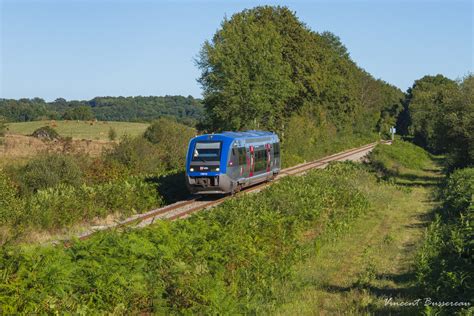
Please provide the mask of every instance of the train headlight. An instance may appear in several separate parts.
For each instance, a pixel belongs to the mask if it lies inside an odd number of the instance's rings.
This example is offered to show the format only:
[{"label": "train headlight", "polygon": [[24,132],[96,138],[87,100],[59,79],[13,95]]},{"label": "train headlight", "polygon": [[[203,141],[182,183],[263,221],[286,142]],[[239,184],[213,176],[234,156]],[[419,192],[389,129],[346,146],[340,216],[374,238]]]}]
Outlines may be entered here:
[{"label": "train headlight", "polygon": [[194,168],[190,168],[190,171],[193,172],[194,170]]},{"label": "train headlight", "polygon": [[219,166],[218,168],[217,166],[216,171],[219,172],[220,170]]}]

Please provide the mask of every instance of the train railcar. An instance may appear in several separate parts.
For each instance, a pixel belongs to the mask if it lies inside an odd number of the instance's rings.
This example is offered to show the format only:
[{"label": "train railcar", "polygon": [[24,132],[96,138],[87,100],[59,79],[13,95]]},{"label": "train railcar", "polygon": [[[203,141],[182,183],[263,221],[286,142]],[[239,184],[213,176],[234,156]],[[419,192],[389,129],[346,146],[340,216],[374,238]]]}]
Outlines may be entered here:
[{"label": "train railcar", "polygon": [[248,131],[244,132],[225,132],[217,134],[208,134],[195,137],[189,143],[186,161],[186,178],[187,186],[191,193],[200,194],[218,194],[235,193],[245,187],[273,179],[279,172],[281,167],[280,156],[280,142],[278,137],[275,133],[263,131]]}]

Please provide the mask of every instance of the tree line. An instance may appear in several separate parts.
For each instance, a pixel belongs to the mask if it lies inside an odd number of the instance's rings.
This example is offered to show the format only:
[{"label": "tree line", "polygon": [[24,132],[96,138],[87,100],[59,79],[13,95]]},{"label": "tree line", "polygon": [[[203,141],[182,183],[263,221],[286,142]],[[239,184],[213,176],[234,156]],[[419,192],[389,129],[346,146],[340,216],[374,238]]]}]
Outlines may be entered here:
[{"label": "tree line", "polygon": [[366,134],[376,132],[387,133],[390,126],[395,123],[396,117],[402,108],[403,93],[397,88],[381,80],[376,79],[355,64],[339,38],[330,32],[317,33],[308,28],[294,13],[285,7],[262,6],[243,11],[225,19],[211,40],[205,42],[197,60],[201,73],[199,80],[204,90],[204,104],[206,116],[200,127],[209,130],[237,130],[257,128],[275,130],[287,135],[301,126],[291,126],[293,116],[310,117],[315,130],[332,130],[336,133],[350,134],[355,133]]},{"label": "tree line", "polygon": [[203,107],[200,100],[191,96],[186,97],[182,96],[138,96],[136,97],[97,97],[88,101],[68,101],[63,98],[59,98],[52,102],[47,102],[41,98],[23,99],[16,100],[12,99],[0,99],[0,117],[12,122],[20,122],[46,119],[89,120],[95,119],[103,121],[151,121],[163,117],[174,117],[180,122],[187,125],[193,126],[201,119],[203,112]]},{"label": "tree line", "polygon": [[403,110],[398,119],[398,127],[403,135],[412,138],[415,143],[436,154],[446,154],[448,169],[461,168],[473,165],[474,161],[474,77],[471,73],[461,80],[455,81],[447,78],[442,75],[426,76],[416,81],[411,88],[407,91]]}]

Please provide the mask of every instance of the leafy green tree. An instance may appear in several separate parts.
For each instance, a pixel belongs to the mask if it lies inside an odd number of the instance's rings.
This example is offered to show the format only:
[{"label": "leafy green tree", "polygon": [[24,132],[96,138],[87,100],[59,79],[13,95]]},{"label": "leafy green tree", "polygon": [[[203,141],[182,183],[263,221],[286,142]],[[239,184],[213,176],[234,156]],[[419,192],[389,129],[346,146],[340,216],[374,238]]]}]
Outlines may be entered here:
[{"label": "leafy green tree", "polygon": [[[261,6],[235,14],[229,19],[225,19],[211,41],[205,41],[197,63],[201,71],[200,82],[204,89],[204,104],[206,111],[206,121],[203,127],[214,130],[258,128],[283,131],[292,117],[303,109],[323,113],[325,117],[340,132],[351,133],[355,132],[370,133],[394,121],[390,119],[400,111],[402,94],[400,90],[374,78],[360,68],[351,60],[348,52],[337,36],[329,32],[318,34],[309,29],[286,7]],[[381,112],[385,112],[384,121],[380,122]]]},{"label": "leafy green tree", "polygon": [[202,49],[198,63],[202,71],[200,82],[203,86],[206,108],[213,128],[221,129],[268,128],[272,129],[277,128],[283,114],[286,99],[295,94],[296,90],[290,78],[291,66],[283,60],[282,50],[283,46],[283,40],[275,24],[263,19],[257,10],[247,10],[240,14],[234,15],[231,20],[224,20],[222,27],[214,36],[211,42],[206,41]]},{"label": "leafy green tree", "polygon": [[433,152],[443,152],[445,149],[445,145],[442,141],[444,131],[442,129],[440,125],[440,121],[445,110],[444,107],[448,99],[452,97],[453,93],[456,93],[457,87],[456,82],[440,75],[434,76],[426,76],[416,81],[412,87],[408,90],[406,101],[409,113],[409,119],[411,123],[409,128],[409,132],[414,138],[415,143]]},{"label": "leafy green tree", "polygon": [[448,166],[452,168],[457,167],[465,167],[474,164],[474,75],[469,75],[460,83],[457,90],[452,92],[447,98],[441,114],[438,118],[439,122],[437,126],[439,130],[437,134],[439,138],[438,142],[442,144],[448,154]]},{"label": "leafy green tree", "polygon": [[79,106],[66,111],[63,116],[63,119],[70,120],[81,120],[85,121],[94,119],[95,118],[93,113],[91,107],[87,106]]}]

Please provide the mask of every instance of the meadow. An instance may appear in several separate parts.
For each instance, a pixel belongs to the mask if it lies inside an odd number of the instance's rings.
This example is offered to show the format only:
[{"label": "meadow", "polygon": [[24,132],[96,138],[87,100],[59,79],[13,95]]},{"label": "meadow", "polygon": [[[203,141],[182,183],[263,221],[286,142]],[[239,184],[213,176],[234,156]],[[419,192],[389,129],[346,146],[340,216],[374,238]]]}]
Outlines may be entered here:
[{"label": "meadow", "polygon": [[52,127],[63,137],[71,137],[74,139],[99,140],[108,140],[109,131],[112,127],[116,132],[118,138],[128,135],[132,137],[137,136],[144,133],[149,124],[147,123],[123,122],[95,121],[70,121],[66,120],[62,121],[47,120],[45,121],[37,121],[13,123],[9,123],[7,126],[7,132],[13,134],[30,135],[37,129],[44,126],[48,126]]}]

